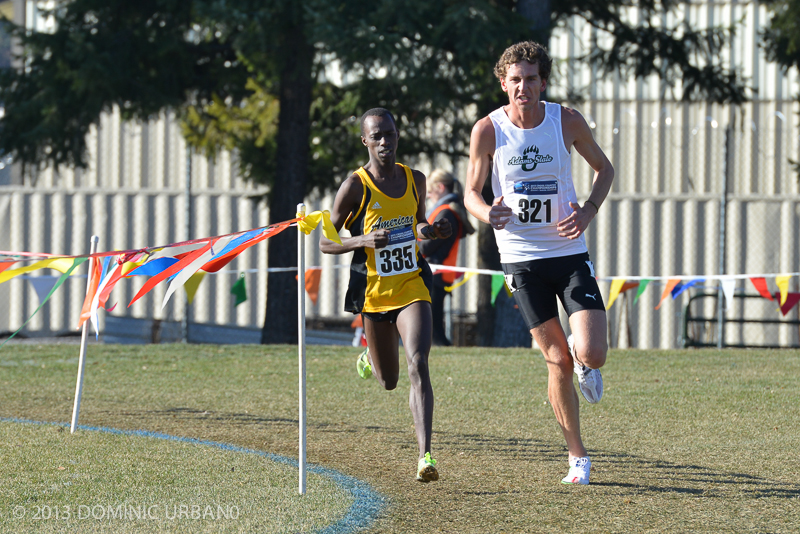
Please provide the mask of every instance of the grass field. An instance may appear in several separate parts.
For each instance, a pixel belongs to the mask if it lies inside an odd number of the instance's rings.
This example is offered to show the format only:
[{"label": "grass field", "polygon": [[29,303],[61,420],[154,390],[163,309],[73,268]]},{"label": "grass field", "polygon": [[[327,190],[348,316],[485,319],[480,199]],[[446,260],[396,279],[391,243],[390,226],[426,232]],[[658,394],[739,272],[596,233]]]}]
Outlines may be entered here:
[{"label": "grass field", "polygon": [[[441,479],[426,486],[415,481],[416,447],[408,401],[407,377],[394,392],[384,392],[374,380],[359,381],[354,368],[356,349],[312,346],[308,347],[308,462],[365,482],[386,499],[377,518],[364,531],[379,533],[667,532],[800,532],[800,484],[798,480],[800,351],[612,351],[603,372],[606,390],[600,405],[582,404],[582,430],[593,461],[592,486],[570,487],[557,483],[566,472],[566,449],[546,397],[546,368],[538,353],[525,349],[435,348],[430,359],[436,401],[433,444]],[[81,430],[73,436],[63,426],[2,422],[0,428],[0,531],[164,532],[319,532],[347,532],[345,514],[368,503],[325,474],[310,473],[306,496],[297,495],[297,468],[237,448],[297,458],[297,347],[177,345],[121,346],[93,345],[89,348],[80,424],[96,427],[146,431],[233,445],[230,449],[152,437]],[[77,368],[77,346],[16,344],[0,349],[1,417],[63,423],[70,421]],[[116,506],[120,504],[157,506],[152,520],[76,517],[77,506]],[[190,517],[180,517],[180,506],[236,506],[237,516]],[[71,505],[73,517],[54,519],[52,509]],[[30,517],[45,506],[51,507],[50,519]],[[27,510],[24,519],[13,515],[18,506]]]}]

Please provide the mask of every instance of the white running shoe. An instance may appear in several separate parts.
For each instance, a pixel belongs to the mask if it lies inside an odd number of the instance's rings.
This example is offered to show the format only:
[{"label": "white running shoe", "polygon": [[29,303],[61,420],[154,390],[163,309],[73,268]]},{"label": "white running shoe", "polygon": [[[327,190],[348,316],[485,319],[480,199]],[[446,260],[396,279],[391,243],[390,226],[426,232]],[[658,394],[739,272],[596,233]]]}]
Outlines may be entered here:
[{"label": "white running shoe", "polygon": [[570,468],[568,474],[561,482],[563,484],[571,484],[588,485],[589,481],[591,465],[591,461],[589,457],[570,457],[569,462]]},{"label": "white running shoe", "polygon": [[600,370],[587,367],[579,363],[575,356],[574,343],[574,339],[571,334],[568,338],[568,344],[569,350],[573,357],[574,363],[574,371],[577,376],[581,392],[587,401],[592,404],[597,403],[601,400],[603,393],[603,382]]}]

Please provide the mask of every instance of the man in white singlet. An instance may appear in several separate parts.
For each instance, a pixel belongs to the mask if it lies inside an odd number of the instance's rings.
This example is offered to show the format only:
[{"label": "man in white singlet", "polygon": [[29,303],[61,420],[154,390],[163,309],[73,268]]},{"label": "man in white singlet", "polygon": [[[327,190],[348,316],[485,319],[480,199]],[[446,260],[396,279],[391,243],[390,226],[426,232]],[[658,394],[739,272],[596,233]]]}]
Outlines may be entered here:
[{"label": "man in white singlet", "polygon": [[[589,403],[599,402],[603,391],[599,368],[605,364],[607,349],[607,324],[604,306],[583,234],[608,194],[614,175],[613,167],[593,138],[591,130],[582,116],[575,110],[540,100],[549,78],[552,60],[541,45],[529,41],[512,45],[503,54],[493,70],[510,102],[478,121],[471,132],[469,164],[466,181],[465,206],[471,214],[494,229],[505,277],[534,340],[542,351],[548,367],[548,395],[569,450],[569,471],[562,484],[588,484],[591,464],[580,435],[579,400],[571,374],[576,373],[581,391]],[[579,206],[572,178],[570,155],[573,147],[595,172],[591,193],[583,206]],[[558,318],[557,298],[569,315],[571,335],[567,338]],[[485,202],[481,193],[488,175],[491,179],[494,200],[490,206]]]}]

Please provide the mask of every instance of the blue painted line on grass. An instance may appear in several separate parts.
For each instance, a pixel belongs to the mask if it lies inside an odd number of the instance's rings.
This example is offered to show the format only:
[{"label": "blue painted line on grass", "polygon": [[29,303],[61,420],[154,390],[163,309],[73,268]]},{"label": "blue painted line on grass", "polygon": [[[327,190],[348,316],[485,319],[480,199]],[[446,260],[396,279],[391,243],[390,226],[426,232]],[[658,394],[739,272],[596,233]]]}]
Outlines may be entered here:
[{"label": "blue painted line on grass", "polygon": [[[321,530],[317,534],[346,534],[369,527],[386,505],[386,498],[372,489],[367,483],[334,470],[314,465],[307,465],[307,471],[331,479],[341,488],[352,495],[354,500],[345,516],[337,522]],[[266,452],[213,441],[182,437],[156,432],[140,430],[124,430],[105,427],[78,425],[77,428],[81,430],[103,432],[120,435],[153,438],[213,447],[227,451],[259,455],[274,462],[299,468],[298,460]],[[0,418],[0,422],[5,422],[70,427],[67,423],[37,421],[18,418]]]}]

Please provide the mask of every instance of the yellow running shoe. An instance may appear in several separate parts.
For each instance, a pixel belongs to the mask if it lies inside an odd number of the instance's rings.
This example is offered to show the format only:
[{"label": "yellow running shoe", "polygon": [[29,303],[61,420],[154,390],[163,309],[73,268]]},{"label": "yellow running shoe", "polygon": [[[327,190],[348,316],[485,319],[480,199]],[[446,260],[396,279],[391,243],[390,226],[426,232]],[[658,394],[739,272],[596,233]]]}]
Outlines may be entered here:
[{"label": "yellow running shoe", "polygon": [[369,351],[368,346],[360,355],[357,361],[357,371],[359,375],[362,379],[367,379],[371,378],[372,374],[371,365],[368,357]]},{"label": "yellow running shoe", "polygon": [[439,477],[438,472],[435,466],[436,464],[436,460],[432,458],[430,452],[427,452],[424,457],[419,460],[418,465],[418,470],[416,478],[418,481],[425,482],[436,481]]}]

